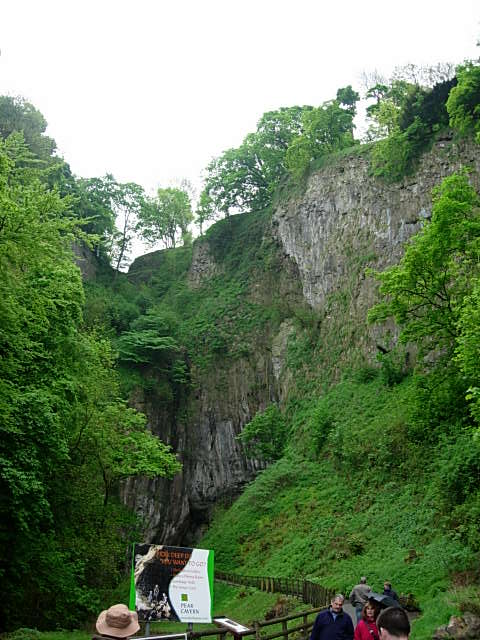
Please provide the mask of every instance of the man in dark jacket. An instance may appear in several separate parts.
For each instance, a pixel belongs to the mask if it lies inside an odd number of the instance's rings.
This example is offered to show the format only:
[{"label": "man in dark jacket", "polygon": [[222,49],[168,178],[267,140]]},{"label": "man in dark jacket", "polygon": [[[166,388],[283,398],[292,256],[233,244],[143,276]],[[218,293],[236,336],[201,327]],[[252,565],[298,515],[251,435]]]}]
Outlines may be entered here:
[{"label": "man in dark jacket", "polygon": [[336,594],[332,600],[329,608],[320,612],[317,616],[311,633],[310,640],[353,640],[354,630],[353,623],[349,615],[343,611],[343,606],[345,598],[342,594]]},{"label": "man in dark jacket", "polygon": [[392,589],[392,585],[390,581],[386,581],[385,580],[384,585],[383,595],[386,595],[392,598],[397,601],[399,600],[397,593]]}]

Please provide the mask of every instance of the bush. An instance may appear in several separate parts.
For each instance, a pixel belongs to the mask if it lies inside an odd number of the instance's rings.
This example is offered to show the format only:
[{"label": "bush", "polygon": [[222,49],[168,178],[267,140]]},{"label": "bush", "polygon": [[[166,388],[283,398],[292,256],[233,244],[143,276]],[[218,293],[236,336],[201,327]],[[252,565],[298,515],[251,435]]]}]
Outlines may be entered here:
[{"label": "bush", "polygon": [[259,412],[255,416],[244,428],[238,438],[245,446],[248,455],[254,457],[258,457],[268,462],[272,462],[279,459],[282,456],[287,443],[288,435],[287,424],[277,405],[272,404],[263,412]]}]

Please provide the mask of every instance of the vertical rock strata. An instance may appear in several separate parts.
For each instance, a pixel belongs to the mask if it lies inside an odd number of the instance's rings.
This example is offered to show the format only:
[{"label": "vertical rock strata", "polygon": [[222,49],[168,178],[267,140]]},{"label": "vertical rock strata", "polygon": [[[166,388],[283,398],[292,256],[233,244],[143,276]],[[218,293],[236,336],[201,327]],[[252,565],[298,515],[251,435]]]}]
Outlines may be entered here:
[{"label": "vertical rock strata", "polygon": [[438,142],[430,152],[424,155],[417,173],[399,183],[390,184],[370,177],[368,157],[363,155],[349,157],[312,175],[305,193],[301,199],[292,200],[277,207],[274,217],[278,235],[286,254],[292,258],[298,266],[305,298],[313,308],[321,308],[329,294],[338,289],[348,276],[349,265],[363,257],[365,263],[370,263],[380,270],[398,261],[402,254],[405,241],[419,230],[423,221],[431,216],[432,201],[431,191],[442,179],[465,166],[473,167],[472,180],[478,183],[478,173],[480,169],[480,153],[473,145],[465,143],[456,144],[450,138]]},{"label": "vertical rock strata", "polygon": [[[369,177],[367,155],[355,155],[323,169],[311,176],[305,194],[280,204],[273,215],[272,230],[283,257],[284,268],[278,275],[279,295],[303,289],[303,298],[322,318],[322,330],[328,331],[329,322],[344,325],[346,317],[350,319],[351,329],[339,335],[344,351],[357,349],[363,358],[373,357],[382,333],[378,328],[357,329],[365,324],[366,311],[375,302],[375,285],[364,273],[368,265],[380,270],[400,259],[405,243],[432,214],[431,191],[444,177],[466,165],[473,168],[472,181],[478,183],[480,156],[478,148],[466,143],[459,144],[445,138],[424,156],[417,174],[393,185]],[[146,527],[146,540],[162,543],[193,544],[208,522],[213,507],[219,500],[232,498],[251,480],[262,466],[259,462],[246,459],[236,437],[257,412],[273,401],[282,401],[288,392],[289,376],[285,366],[287,340],[294,328],[293,321],[286,319],[275,336],[259,336],[251,357],[225,363],[209,377],[199,377],[183,417],[163,414],[160,408],[140,397],[135,404],[148,415],[151,429],[180,453],[184,471],[172,480],[131,480],[123,486],[123,500],[140,514]],[[203,280],[222,273],[204,242],[197,242],[188,281],[190,288],[201,287]],[[342,295],[342,318],[333,317],[340,307],[331,302]]]}]

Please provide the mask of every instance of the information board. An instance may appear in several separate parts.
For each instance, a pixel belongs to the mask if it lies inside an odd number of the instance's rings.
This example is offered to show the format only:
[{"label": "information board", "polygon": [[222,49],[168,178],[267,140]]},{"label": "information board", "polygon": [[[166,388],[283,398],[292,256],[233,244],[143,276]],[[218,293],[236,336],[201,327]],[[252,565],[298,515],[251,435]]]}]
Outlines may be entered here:
[{"label": "information board", "polygon": [[130,607],[136,609],[140,620],[148,622],[164,620],[186,622],[212,622],[214,563],[214,553],[210,550],[143,544],[134,544],[133,549]]}]

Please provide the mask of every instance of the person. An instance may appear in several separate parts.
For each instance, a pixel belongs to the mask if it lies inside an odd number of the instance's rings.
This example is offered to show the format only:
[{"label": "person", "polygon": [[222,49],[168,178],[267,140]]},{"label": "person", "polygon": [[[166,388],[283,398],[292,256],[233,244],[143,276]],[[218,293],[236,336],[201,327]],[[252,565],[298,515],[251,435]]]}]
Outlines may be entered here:
[{"label": "person", "polygon": [[383,610],[382,610],[377,619],[377,626],[379,633],[380,640],[408,640],[410,632],[410,625],[407,613],[401,607],[389,607]]},{"label": "person", "polygon": [[392,585],[390,581],[386,581],[385,580],[384,585],[383,595],[386,595],[392,598],[398,602],[398,596],[396,592],[392,589]]},{"label": "person", "polygon": [[320,612],[317,616],[310,636],[310,640],[353,640],[354,630],[353,623],[348,613],[343,611],[343,606],[345,598],[342,594],[336,594],[331,601],[330,607]]},{"label": "person", "polygon": [[371,587],[367,583],[367,579],[365,576],[361,576],[359,584],[355,585],[350,594],[349,599],[351,603],[354,607],[356,612],[356,618],[357,622],[361,619],[362,613],[363,608],[368,601],[368,595],[371,591]]},{"label": "person", "polygon": [[355,629],[354,636],[354,640],[379,640],[379,634],[376,621],[379,611],[379,607],[369,600],[363,607],[361,618]]},{"label": "person", "polygon": [[116,604],[106,610],[102,611],[98,617],[96,624],[96,629],[100,636],[93,636],[93,640],[100,640],[106,638],[120,639],[124,640],[136,633],[140,628],[138,621],[138,617],[136,611],[130,611],[126,605],[122,604]]}]

